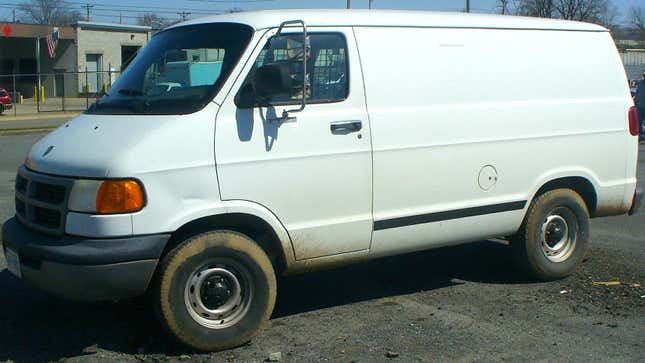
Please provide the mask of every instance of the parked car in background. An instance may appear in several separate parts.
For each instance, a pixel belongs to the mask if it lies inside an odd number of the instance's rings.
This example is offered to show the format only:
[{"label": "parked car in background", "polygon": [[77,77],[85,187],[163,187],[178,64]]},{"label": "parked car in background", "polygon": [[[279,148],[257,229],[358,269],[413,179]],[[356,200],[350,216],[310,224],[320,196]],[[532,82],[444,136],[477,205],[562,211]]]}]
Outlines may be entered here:
[{"label": "parked car in background", "polygon": [[13,108],[12,99],[9,93],[4,88],[0,88],[0,114],[1,114],[6,110]]}]

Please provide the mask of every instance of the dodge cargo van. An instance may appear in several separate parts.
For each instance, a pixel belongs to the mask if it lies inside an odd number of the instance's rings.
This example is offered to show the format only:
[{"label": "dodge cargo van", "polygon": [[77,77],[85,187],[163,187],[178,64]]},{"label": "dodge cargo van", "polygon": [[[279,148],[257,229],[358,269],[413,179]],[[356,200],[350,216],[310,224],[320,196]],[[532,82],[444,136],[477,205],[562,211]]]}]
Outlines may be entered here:
[{"label": "dodge cargo van", "polygon": [[200,350],[224,349],[248,342],[272,313],[276,296],[276,276],[496,237],[507,237],[520,267],[537,280],[559,279],[572,273],[582,260],[589,243],[589,218],[637,212],[643,197],[636,180],[639,125],[623,67],[609,31],[599,26],[576,22],[482,15],[389,11],[306,11],[241,12],[184,22],[155,34],[104,97],[82,114],[35,143],[17,174],[15,185],[15,217],[3,224],[3,247],[10,271],[27,283],[62,297],[86,300],[120,299],[150,293],[163,325],[181,342]]}]

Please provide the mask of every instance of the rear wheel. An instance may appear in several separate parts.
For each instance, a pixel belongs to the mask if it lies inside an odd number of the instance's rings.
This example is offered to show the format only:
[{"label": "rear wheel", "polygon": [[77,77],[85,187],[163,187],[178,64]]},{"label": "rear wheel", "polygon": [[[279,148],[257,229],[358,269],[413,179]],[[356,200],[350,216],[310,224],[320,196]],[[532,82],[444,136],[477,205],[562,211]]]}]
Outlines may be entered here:
[{"label": "rear wheel", "polygon": [[588,248],[589,230],[589,215],[585,202],[575,191],[568,189],[556,189],[545,193],[537,197],[532,203],[521,228],[512,244],[518,265],[532,277],[539,280],[547,281],[563,278],[570,275],[582,261]]},{"label": "rear wheel", "polygon": [[262,249],[248,237],[239,233],[230,231],[215,231],[196,236],[183,242],[164,257],[160,266],[155,299],[160,319],[169,332],[181,342],[193,348],[206,351],[226,349],[238,346],[247,342],[258,333],[262,323],[268,319],[273,309],[276,295],[276,279],[270,260]]}]

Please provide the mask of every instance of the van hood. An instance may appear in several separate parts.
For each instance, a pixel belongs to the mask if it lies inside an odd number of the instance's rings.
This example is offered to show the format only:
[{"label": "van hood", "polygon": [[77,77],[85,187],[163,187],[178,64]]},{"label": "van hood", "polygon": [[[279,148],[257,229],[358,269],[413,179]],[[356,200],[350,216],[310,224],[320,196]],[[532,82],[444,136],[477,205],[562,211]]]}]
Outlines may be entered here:
[{"label": "van hood", "polygon": [[109,178],[130,177],[147,172],[203,165],[214,165],[214,122],[218,106],[212,101],[202,110],[190,115],[95,115],[83,114],[64,124],[37,142],[31,149],[24,164],[30,169],[44,173],[63,176],[97,178]]}]

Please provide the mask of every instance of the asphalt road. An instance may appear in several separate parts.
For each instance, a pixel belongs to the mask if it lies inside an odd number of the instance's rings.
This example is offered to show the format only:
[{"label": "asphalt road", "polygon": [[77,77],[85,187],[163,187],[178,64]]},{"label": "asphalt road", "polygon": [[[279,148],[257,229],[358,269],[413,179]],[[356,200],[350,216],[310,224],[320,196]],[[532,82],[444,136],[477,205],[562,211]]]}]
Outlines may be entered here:
[{"label": "asphalt road", "polygon": [[[284,361],[454,361],[645,361],[645,272],[645,216],[594,219],[592,223],[592,248],[579,271],[565,280],[548,283],[526,281],[513,267],[509,248],[503,243],[488,241],[389,258],[340,269],[280,279],[277,305],[274,314],[259,336],[250,345],[223,352],[204,354],[188,351],[172,342],[160,329],[148,305],[142,300],[108,303],[81,304],[58,300],[27,288],[5,270],[4,260],[0,258],[0,361],[167,361],[264,361],[271,353],[280,352]],[[0,221],[13,214],[13,181],[16,168],[23,160],[28,149],[41,135],[0,136]],[[645,182],[645,145],[641,145],[639,179]],[[593,283],[619,280],[620,285],[608,286]]]}]

